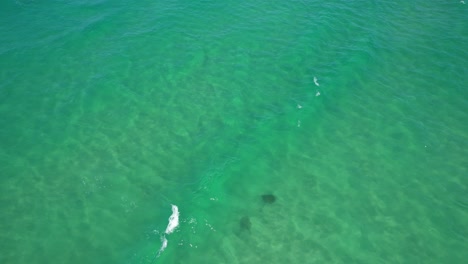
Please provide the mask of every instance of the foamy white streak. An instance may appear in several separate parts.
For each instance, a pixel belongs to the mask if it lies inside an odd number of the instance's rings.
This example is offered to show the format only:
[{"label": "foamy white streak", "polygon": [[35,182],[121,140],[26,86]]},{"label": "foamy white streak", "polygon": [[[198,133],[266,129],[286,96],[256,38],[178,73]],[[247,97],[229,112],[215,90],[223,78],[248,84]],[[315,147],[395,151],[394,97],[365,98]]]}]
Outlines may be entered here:
[{"label": "foamy white streak", "polygon": [[171,205],[172,207],[172,213],[170,217],[169,218],[169,222],[165,232],[166,233],[161,236],[161,240],[162,244],[160,249],[159,249],[157,257],[159,257],[162,252],[164,251],[168,244],[168,240],[166,239],[165,234],[169,234],[172,233],[179,224],[179,214],[178,207],[175,205]]},{"label": "foamy white streak", "polygon": [[162,245],[161,250],[164,250],[167,246],[168,241],[163,235],[162,240]]},{"label": "foamy white streak", "polygon": [[315,76],[314,78],[314,82],[316,86],[319,86],[318,80]]},{"label": "foamy white streak", "polygon": [[168,241],[164,236],[165,235],[161,236],[162,245],[158,252],[157,258],[158,256],[159,258],[159,256],[164,250],[167,247]]},{"label": "foamy white streak", "polygon": [[172,205],[172,214],[169,218],[169,223],[166,229],[165,233],[168,234],[172,233],[179,224],[179,213],[178,208],[176,205]]}]

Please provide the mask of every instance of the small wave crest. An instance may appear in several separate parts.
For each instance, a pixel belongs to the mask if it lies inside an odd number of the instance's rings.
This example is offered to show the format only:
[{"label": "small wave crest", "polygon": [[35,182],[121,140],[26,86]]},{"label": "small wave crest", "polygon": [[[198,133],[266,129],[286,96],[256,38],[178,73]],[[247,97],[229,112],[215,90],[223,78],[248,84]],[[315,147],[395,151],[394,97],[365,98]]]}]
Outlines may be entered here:
[{"label": "small wave crest", "polygon": [[179,224],[179,213],[178,208],[176,205],[172,205],[172,214],[169,218],[169,223],[166,229],[165,233],[168,234],[172,233]]},{"label": "small wave crest", "polygon": [[165,237],[164,235],[161,236],[161,240],[162,244],[161,247],[158,252],[157,257],[161,256],[160,255],[165,249],[167,247],[168,241]]},{"label": "small wave crest", "polygon": [[169,218],[169,222],[165,232],[166,233],[161,235],[161,240],[162,244],[160,249],[159,249],[157,257],[159,257],[162,252],[164,251],[168,244],[168,241],[165,235],[169,235],[170,234],[176,229],[179,224],[179,211],[177,206],[175,205],[171,205],[172,207],[172,213],[170,217]]}]

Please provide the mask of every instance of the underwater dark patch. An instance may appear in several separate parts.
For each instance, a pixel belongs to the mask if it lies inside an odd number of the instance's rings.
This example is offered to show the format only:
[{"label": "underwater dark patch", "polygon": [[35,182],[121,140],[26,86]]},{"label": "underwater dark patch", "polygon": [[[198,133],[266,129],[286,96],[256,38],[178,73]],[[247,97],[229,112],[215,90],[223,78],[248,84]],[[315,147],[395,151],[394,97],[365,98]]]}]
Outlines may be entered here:
[{"label": "underwater dark patch", "polygon": [[260,197],[262,197],[262,201],[267,204],[271,204],[275,202],[276,200],[276,196],[275,196],[271,194],[265,194]]},{"label": "underwater dark patch", "polygon": [[243,216],[240,220],[240,222],[239,222],[241,230],[245,230],[250,231],[251,227],[251,225],[252,225],[249,217],[247,216]]}]

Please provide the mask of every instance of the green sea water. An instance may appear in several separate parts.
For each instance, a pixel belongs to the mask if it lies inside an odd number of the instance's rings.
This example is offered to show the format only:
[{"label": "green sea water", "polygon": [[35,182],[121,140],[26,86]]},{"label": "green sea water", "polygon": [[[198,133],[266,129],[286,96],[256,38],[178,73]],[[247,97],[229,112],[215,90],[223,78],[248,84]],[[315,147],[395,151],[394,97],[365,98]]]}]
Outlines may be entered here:
[{"label": "green sea water", "polygon": [[[314,0],[199,1],[175,0],[112,1],[102,0],[77,1],[4,0],[0,4],[0,263],[292,263],[467,263],[468,247],[468,6],[457,0],[330,1]],[[172,234],[165,234],[173,204],[179,208],[179,224]],[[275,202],[264,202],[261,195],[275,195]]]}]

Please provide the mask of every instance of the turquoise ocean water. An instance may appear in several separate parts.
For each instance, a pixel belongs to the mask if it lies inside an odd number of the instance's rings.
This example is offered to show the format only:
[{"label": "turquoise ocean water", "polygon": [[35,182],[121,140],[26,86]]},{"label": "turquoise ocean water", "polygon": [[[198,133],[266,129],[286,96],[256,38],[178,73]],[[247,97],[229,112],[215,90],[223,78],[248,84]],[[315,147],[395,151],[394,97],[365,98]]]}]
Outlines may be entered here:
[{"label": "turquoise ocean water", "polygon": [[[59,1],[7,0],[0,2],[0,263],[362,263],[465,263],[468,258],[468,50],[468,6],[457,0],[329,1],[315,0],[199,1],[177,0],[107,1]],[[174,204],[180,212],[178,226],[171,234],[165,234]],[[261,198],[268,193],[277,197],[271,204]]]}]

